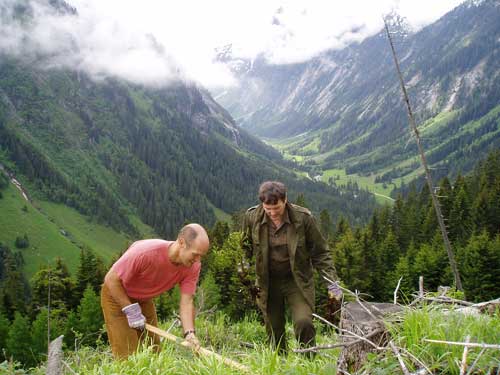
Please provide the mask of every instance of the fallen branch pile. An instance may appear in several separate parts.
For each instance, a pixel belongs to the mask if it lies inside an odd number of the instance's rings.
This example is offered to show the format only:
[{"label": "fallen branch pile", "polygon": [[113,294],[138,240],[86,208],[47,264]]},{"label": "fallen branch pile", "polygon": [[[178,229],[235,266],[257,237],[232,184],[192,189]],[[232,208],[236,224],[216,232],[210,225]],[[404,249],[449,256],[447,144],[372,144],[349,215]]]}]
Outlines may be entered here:
[{"label": "fallen branch pile", "polygon": [[[414,301],[406,307],[396,303],[397,287],[395,291],[394,304],[384,303],[370,303],[362,300],[359,293],[342,288],[346,294],[354,297],[355,301],[343,304],[339,327],[319,315],[313,314],[313,316],[330,326],[335,328],[339,334],[339,342],[326,345],[322,345],[304,349],[297,349],[293,351],[298,353],[311,352],[318,352],[329,349],[342,348],[337,363],[337,373],[346,374],[355,373],[362,368],[370,352],[391,352],[396,357],[404,375],[430,374],[434,373],[420,360],[403,348],[397,347],[391,338],[386,326],[387,321],[398,322],[401,314],[405,310],[417,308],[421,305],[453,305],[453,311],[465,314],[493,314],[495,310],[500,309],[500,299],[475,304],[446,296],[447,288],[439,296],[430,296],[423,293],[423,288]],[[460,368],[460,375],[472,374],[479,359],[485,350],[500,350],[500,344],[491,344],[470,342],[469,336],[464,342],[424,339],[423,342],[445,345],[460,345],[464,347]],[[471,365],[467,367],[468,348],[481,348],[482,350]],[[404,357],[418,370],[412,373],[408,369],[403,358]],[[443,314],[450,310],[444,309]]]}]

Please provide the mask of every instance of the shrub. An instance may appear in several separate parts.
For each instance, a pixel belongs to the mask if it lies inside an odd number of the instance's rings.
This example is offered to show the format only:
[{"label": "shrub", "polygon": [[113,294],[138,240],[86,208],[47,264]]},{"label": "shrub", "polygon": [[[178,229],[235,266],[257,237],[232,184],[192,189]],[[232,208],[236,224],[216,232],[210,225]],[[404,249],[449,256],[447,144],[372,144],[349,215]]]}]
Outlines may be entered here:
[{"label": "shrub", "polygon": [[27,248],[29,247],[29,239],[26,233],[25,235],[21,237],[21,236],[16,237],[15,244],[16,247],[20,249]]}]

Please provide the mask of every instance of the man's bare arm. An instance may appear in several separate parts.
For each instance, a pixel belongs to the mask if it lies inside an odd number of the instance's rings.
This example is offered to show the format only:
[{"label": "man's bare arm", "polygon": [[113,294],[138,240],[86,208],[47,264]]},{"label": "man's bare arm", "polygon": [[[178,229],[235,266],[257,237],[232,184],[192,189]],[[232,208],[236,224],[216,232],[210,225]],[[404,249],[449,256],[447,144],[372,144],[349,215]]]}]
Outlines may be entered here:
[{"label": "man's bare arm", "polygon": [[119,304],[121,308],[123,308],[131,304],[130,300],[126,293],[121,280],[117,273],[112,270],[109,270],[104,279],[104,284],[108,287],[109,291],[115,302]]},{"label": "man's bare arm", "polygon": [[180,302],[179,313],[184,332],[190,331],[194,330],[195,325],[194,324],[195,317],[194,296],[190,294],[181,293]]}]

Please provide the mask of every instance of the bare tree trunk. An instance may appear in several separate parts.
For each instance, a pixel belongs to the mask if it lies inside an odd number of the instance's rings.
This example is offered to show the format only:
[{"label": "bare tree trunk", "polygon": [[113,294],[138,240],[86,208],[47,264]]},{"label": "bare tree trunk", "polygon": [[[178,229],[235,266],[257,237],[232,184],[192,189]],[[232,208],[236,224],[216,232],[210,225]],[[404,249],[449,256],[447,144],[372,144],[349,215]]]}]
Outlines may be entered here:
[{"label": "bare tree trunk", "polygon": [[[338,359],[337,366],[339,370],[350,372],[355,372],[361,368],[365,361],[368,353],[378,349],[376,348],[385,346],[388,341],[388,333],[382,320],[383,317],[389,314],[401,311],[402,306],[386,303],[350,302],[342,309],[340,329],[354,333],[360,336],[367,336],[374,332],[369,341],[358,340],[357,337],[344,333],[340,336],[341,342],[347,344],[352,343],[344,347]],[[359,342],[353,343],[355,340]]]},{"label": "bare tree trunk", "polygon": [[62,375],[62,363],[63,355],[62,346],[63,334],[50,343],[48,357],[46,375]]},{"label": "bare tree trunk", "polygon": [[439,202],[434,191],[433,183],[421,141],[418,129],[416,125],[406,89],[393,43],[389,30],[388,25],[384,18],[385,27],[390,44],[399,79],[405,102],[407,107],[410,124],[414,134],[420,155],[426,178],[436,215],[442,235],[445,247],[448,255],[450,266],[453,272],[457,289],[463,291],[463,289],[458,269],[448,236]]}]

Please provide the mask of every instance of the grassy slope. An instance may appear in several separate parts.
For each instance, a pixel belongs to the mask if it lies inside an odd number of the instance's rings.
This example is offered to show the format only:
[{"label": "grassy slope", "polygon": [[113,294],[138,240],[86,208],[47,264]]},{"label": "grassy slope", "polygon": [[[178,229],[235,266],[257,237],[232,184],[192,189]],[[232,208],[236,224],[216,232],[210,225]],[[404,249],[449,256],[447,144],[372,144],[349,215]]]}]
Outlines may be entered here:
[{"label": "grassy slope", "polygon": [[[60,233],[60,229],[56,224],[51,222],[28,202],[25,201],[21,194],[12,184],[7,189],[3,191],[4,198],[0,200],[0,226],[2,229],[0,232],[0,241],[9,246],[13,251],[16,237],[27,234],[30,242],[29,248],[21,250],[25,260],[25,270],[28,277],[32,275],[37,270],[39,266],[51,261],[58,256],[62,257],[65,261],[70,269],[76,269],[79,259],[79,248],[66,237]],[[28,207],[26,211],[22,210],[24,206]]]},{"label": "grassy slope", "polygon": [[[393,342],[402,349],[402,358],[412,373],[423,366],[411,358],[417,358],[435,374],[458,374],[464,347],[425,343],[424,339],[435,339],[464,342],[466,335],[471,335],[471,342],[494,344],[500,342],[500,316],[498,312],[494,316],[484,315],[478,316],[455,313],[446,305],[447,313],[441,307],[433,306],[415,310],[411,310],[400,316],[403,323],[394,323],[399,319],[393,319],[389,326]],[[335,374],[337,359],[341,348],[321,351],[312,361],[302,355],[289,352],[288,356],[277,356],[265,343],[265,330],[259,320],[251,318],[238,322],[230,322],[221,314],[201,316],[197,320],[198,335],[203,346],[249,367],[252,374],[302,374]],[[103,345],[96,349],[84,348],[75,353],[66,352],[66,361],[70,367],[80,374],[191,374],[224,375],[239,373],[212,358],[204,356],[196,357],[188,350],[168,341],[163,343],[161,352],[157,355],[148,350],[141,351],[124,361],[114,361],[110,355],[109,346]],[[365,366],[365,373],[385,375],[402,373],[397,358],[389,349],[370,354]],[[478,348],[470,348],[467,359],[467,371],[476,359],[475,370],[485,374],[499,364],[497,355],[499,350],[488,349],[483,352]],[[321,345],[338,343],[338,338],[335,332],[316,320],[317,336],[317,344]],[[293,338],[293,327],[289,324],[287,330],[289,348],[294,350],[298,344]],[[42,365],[31,374],[42,374],[45,370]],[[254,343],[254,348],[243,347],[241,343]],[[160,325],[166,330],[172,322],[164,322]],[[180,337],[181,329],[176,328],[171,332]]]},{"label": "grassy slope", "polygon": [[[27,202],[16,188],[11,184],[3,192],[4,199],[0,199],[0,241],[6,244],[12,249],[16,249],[14,244],[16,237],[27,234],[30,241],[29,248],[21,250],[25,260],[25,274],[30,278],[38,269],[42,265],[52,262],[57,257],[61,257],[68,266],[71,272],[76,271],[79,263],[80,248],[91,249],[105,261],[110,261],[114,254],[125,248],[130,238],[107,227],[90,221],[73,209],[62,205],[44,201]],[[152,237],[153,230],[140,222],[139,228],[145,237]],[[134,223],[139,223],[139,219],[133,218]],[[27,206],[27,211],[23,210],[23,206]]]},{"label": "grassy slope", "polygon": [[209,204],[209,205],[213,210],[217,220],[220,221],[232,222],[231,221],[231,215],[213,205],[210,201]]},{"label": "grassy slope", "polygon": [[[64,205],[46,201],[27,202],[14,185],[10,184],[8,188],[2,191],[3,197],[0,201],[0,241],[8,246],[13,250],[21,251],[25,260],[24,272],[29,279],[41,266],[52,262],[58,257],[62,258],[69,268],[70,272],[74,273],[78,267],[81,248],[90,249],[107,263],[119,252],[126,248],[131,241],[135,240],[124,234],[90,220],[73,209]],[[152,238],[157,236],[152,228],[145,224],[135,216],[130,216],[130,220],[138,229],[141,234],[141,238]],[[16,237],[25,235],[29,236],[30,248],[18,250],[15,246]],[[221,210],[213,206],[218,220],[230,221],[232,217]]]},{"label": "grassy slope", "polygon": [[360,176],[356,174],[351,175],[347,175],[344,169],[328,169],[330,170],[325,170],[322,176],[322,181],[327,183],[329,178],[332,177],[338,186],[345,185],[350,181],[353,183],[356,182],[360,188],[367,189],[375,195],[378,202],[383,204],[388,202],[392,202],[394,200],[389,196],[393,186],[392,184],[388,184],[374,183],[375,175],[369,176]]}]

